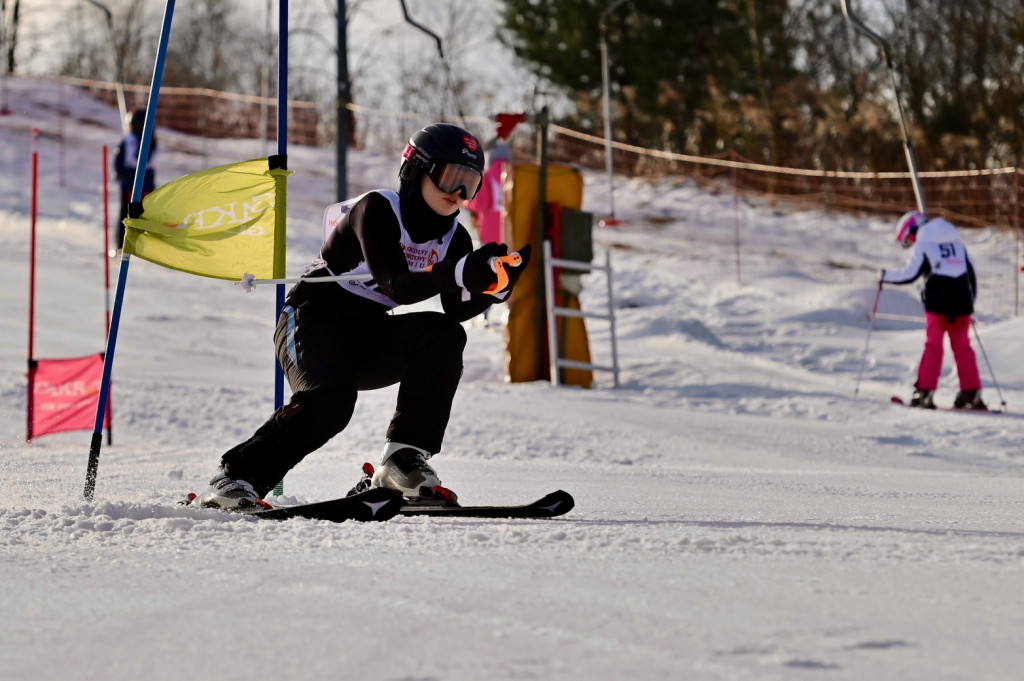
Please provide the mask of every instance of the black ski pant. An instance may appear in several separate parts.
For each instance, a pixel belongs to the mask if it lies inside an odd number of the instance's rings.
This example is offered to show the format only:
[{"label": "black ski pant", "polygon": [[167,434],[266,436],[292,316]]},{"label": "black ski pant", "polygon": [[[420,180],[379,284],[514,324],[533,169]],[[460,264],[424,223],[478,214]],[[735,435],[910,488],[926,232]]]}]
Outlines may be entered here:
[{"label": "black ski pant", "polygon": [[[336,295],[311,297],[283,309],[274,335],[279,360],[293,393],[289,403],[276,411],[252,437],[222,455],[222,465],[230,478],[249,481],[261,497],[269,493],[288,471],[346,427],[352,417],[358,392],[399,384],[396,408],[385,439],[411,445],[435,454],[440,450],[462,371],[466,334],[460,322],[440,312],[388,313],[363,301],[338,308]],[[308,286],[330,287],[334,284],[304,284]]]}]

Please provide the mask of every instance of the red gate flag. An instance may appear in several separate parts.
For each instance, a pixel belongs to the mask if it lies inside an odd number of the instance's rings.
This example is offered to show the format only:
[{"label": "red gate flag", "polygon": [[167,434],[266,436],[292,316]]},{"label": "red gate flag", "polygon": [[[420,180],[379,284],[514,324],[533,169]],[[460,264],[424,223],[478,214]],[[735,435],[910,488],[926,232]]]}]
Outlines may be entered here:
[{"label": "red gate flag", "polygon": [[[97,353],[86,357],[65,359],[45,359],[35,360],[35,366],[30,369],[29,385],[33,386],[30,405],[31,430],[33,438],[55,432],[78,430],[91,430],[94,426],[98,398],[103,370],[103,353]],[[104,426],[110,428],[110,414],[108,410],[104,418]]]}]

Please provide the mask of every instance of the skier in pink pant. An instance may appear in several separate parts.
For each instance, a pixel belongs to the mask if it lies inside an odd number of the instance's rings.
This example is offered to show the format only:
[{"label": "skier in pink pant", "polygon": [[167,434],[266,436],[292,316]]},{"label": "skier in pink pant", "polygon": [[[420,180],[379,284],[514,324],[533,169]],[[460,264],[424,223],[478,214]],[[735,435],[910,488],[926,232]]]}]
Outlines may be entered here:
[{"label": "skier in pink pant", "polygon": [[948,336],[956,364],[960,387],[953,408],[983,410],[987,409],[981,398],[982,385],[976,357],[969,338],[977,284],[973,263],[953,224],[941,218],[928,218],[920,212],[913,211],[900,218],[897,239],[904,248],[913,248],[909,261],[901,270],[881,270],[880,283],[908,284],[923,276],[925,284],[922,294],[926,320],[926,340],[920,363],[911,406],[934,409],[934,393],[938,386],[943,361],[944,337]]}]

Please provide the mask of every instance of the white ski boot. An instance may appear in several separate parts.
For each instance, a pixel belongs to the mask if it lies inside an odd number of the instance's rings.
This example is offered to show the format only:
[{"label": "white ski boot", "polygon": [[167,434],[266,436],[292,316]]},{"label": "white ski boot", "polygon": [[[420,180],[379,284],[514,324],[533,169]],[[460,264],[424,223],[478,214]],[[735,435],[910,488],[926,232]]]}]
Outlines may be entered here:
[{"label": "white ski boot", "polygon": [[231,479],[222,469],[210,480],[210,486],[196,497],[195,502],[200,506],[242,511],[254,509],[259,505],[260,498],[250,483],[246,481]]},{"label": "white ski boot", "polygon": [[386,487],[399,490],[409,500],[436,498],[435,489],[442,484],[435,471],[427,462],[431,454],[423,449],[395,442],[388,442],[382,456],[381,463],[373,474],[371,483],[373,487]]}]

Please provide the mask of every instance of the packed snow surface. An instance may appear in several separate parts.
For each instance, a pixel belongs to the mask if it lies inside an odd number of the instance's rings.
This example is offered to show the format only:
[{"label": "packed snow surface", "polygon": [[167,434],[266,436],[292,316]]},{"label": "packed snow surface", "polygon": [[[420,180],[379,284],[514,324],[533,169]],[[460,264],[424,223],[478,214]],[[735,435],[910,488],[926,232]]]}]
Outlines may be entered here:
[{"label": "packed snow surface", "polygon": [[[993,415],[919,411],[889,404],[890,395],[909,398],[924,337],[917,287],[885,287],[872,325],[878,268],[903,264],[891,222],[789,208],[676,178],[655,182],[616,178],[615,205],[623,226],[594,229],[599,262],[610,250],[621,377],[598,373],[594,390],[504,382],[504,326],[469,323],[465,372],[437,470],[465,503],[517,503],[563,487],[578,503],[565,518],[536,521],[398,518],[386,523],[269,522],[175,504],[186,492],[204,487],[223,451],[250,435],[272,411],[274,294],[131,261],[113,369],[114,443],[102,448],[95,498],[82,498],[90,432],[64,433],[25,442],[32,129],[38,128],[39,179],[36,357],[74,357],[104,348],[102,146],[118,143],[118,113],[52,81],[7,80],[11,115],[0,117],[0,453],[0,612],[0,679],[252,679],[780,679],[888,680],[1019,679],[1024,665],[1024,457],[1021,442],[1024,387],[1024,322],[1015,314],[1018,247],[1013,235],[986,228],[963,232],[981,275],[975,341],[989,405],[1007,410]],[[393,389],[363,393],[350,427],[286,476],[287,501],[318,500],[341,495],[379,453],[396,394]],[[333,149],[289,148],[289,274],[297,275],[317,251],[320,213],[333,199]],[[209,166],[260,155],[258,141],[198,141],[162,129],[158,183]],[[352,191],[395,186],[399,150],[359,150],[349,156]],[[607,178],[587,172],[585,207],[599,216],[607,209]],[[610,363],[609,324],[588,321],[595,361]],[[608,303],[602,274],[584,278],[583,305],[598,311]],[[948,406],[958,387],[948,351],[937,401]]]}]

